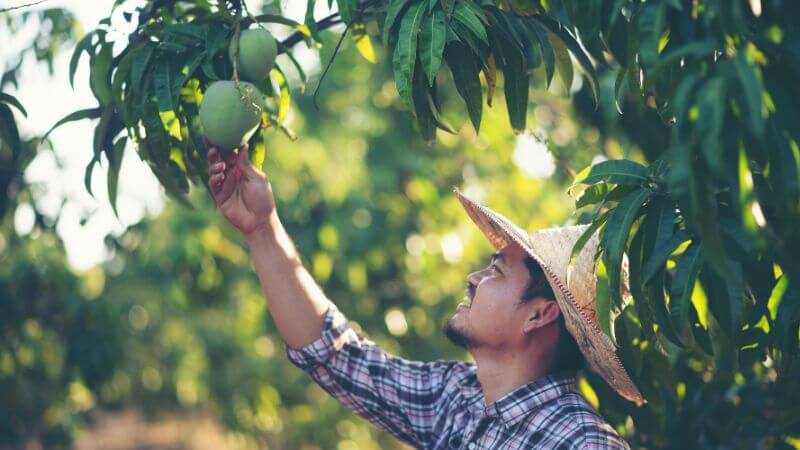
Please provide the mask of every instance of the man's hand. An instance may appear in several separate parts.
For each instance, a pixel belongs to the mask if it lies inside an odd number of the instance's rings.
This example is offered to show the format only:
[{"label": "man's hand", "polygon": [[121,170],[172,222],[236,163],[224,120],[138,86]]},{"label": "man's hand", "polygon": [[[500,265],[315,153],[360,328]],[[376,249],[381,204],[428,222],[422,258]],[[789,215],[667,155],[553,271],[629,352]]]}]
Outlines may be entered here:
[{"label": "man's hand", "polygon": [[249,159],[249,150],[247,144],[239,150],[238,154],[233,154],[228,162],[224,161],[216,148],[210,148],[207,155],[209,166],[209,186],[218,207],[226,219],[246,237],[261,229],[271,226],[270,220],[275,211],[275,204],[271,186],[264,172],[253,166]]}]

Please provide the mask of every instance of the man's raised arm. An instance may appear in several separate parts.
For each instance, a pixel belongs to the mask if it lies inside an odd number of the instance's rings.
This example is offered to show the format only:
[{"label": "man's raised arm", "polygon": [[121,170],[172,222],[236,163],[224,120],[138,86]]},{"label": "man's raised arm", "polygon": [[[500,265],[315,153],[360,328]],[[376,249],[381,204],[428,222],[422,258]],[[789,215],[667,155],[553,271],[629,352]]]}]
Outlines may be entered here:
[{"label": "man's raised arm", "polygon": [[293,348],[301,348],[320,338],[325,313],[330,304],[324,293],[304,267],[294,245],[278,217],[270,183],[263,172],[255,168],[249,161],[248,150],[246,146],[228,162],[222,159],[217,149],[210,149],[208,155],[210,177],[209,186],[219,209],[229,222],[245,236],[249,245],[252,260],[265,296],[269,303],[269,309],[279,331],[287,345]]}]

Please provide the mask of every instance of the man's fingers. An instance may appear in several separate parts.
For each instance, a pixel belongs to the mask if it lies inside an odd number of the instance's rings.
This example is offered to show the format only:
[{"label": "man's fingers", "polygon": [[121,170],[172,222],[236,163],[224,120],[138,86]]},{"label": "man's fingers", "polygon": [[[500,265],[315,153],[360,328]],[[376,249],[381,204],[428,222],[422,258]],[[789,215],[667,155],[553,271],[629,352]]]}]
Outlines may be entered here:
[{"label": "man's fingers", "polygon": [[216,194],[217,192],[221,190],[223,181],[224,181],[225,177],[224,173],[218,173],[213,175],[209,179],[209,186],[212,192]]},{"label": "man's fingers", "polygon": [[216,148],[212,147],[208,150],[207,158],[208,156],[208,162],[210,166],[221,161],[220,153],[219,152]]},{"label": "man's fingers", "polygon": [[212,176],[219,173],[223,173],[224,172],[226,168],[226,163],[223,161],[221,161],[210,165],[209,170],[209,171]]},{"label": "man's fingers", "polygon": [[251,165],[249,158],[249,146],[246,144],[240,148],[238,154],[236,163],[242,168],[246,168]]}]

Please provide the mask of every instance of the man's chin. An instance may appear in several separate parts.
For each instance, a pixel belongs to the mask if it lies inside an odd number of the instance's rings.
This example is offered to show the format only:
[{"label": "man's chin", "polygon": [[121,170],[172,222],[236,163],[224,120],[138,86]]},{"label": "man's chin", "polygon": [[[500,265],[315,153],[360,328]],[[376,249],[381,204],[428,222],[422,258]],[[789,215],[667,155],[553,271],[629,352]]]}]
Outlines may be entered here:
[{"label": "man's chin", "polygon": [[457,320],[460,310],[455,315],[444,324],[442,330],[446,337],[455,345],[466,349],[472,346],[471,340],[464,330],[458,328]]}]

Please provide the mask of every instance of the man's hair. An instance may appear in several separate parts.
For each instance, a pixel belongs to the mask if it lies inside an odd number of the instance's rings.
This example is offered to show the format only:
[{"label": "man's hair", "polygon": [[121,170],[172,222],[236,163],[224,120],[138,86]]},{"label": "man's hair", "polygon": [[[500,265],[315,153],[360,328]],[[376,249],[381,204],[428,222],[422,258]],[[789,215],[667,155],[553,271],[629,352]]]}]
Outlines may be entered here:
[{"label": "man's hair", "polygon": [[[550,372],[565,372],[574,373],[585,368],[585,359],[571,333],[567,330],[563,312],[558,317],[559,336],[555,350],[553,364]],[[524,262],[530,274],[530,280],[519,301],[519,305],[525,304],[536,298],[541,297],[555,301],[555,295],[541,267],[530,255],[526,255]]]}]

